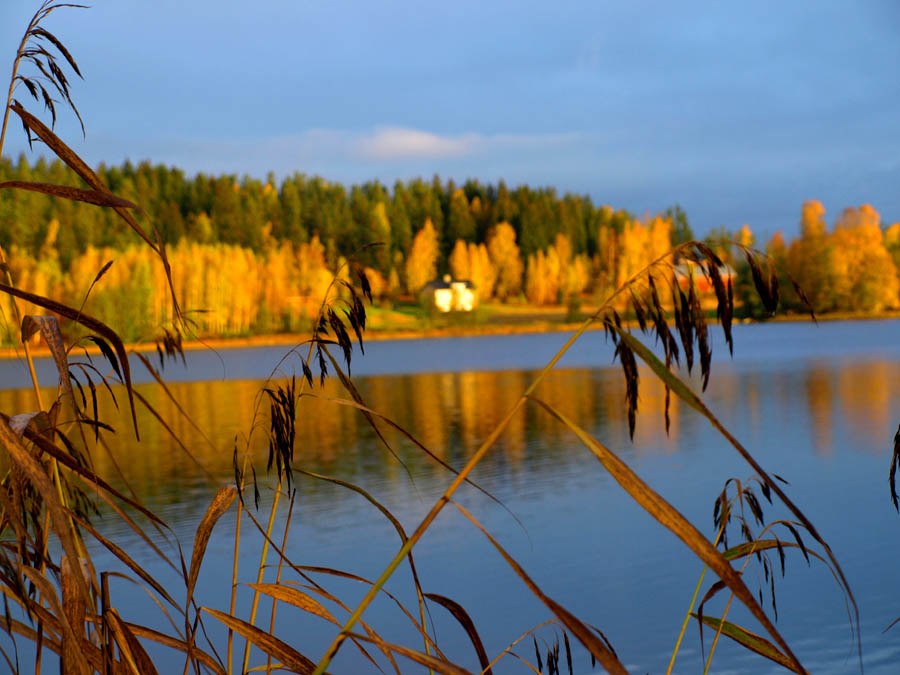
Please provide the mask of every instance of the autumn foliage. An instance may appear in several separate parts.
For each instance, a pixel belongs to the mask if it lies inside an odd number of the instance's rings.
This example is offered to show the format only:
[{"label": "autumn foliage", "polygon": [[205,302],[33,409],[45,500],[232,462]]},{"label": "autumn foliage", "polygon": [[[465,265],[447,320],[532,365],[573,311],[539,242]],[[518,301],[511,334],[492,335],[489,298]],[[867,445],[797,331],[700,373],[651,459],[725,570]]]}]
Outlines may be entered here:
[{"label": "autumn foliage", "polygon": [[[515,190],[468,181],[464,186],[417,180],[396,183],[392,193],[376,182],[350,188],[295,174],[281,182],[204,176],[187,179],[178,170],[144,164],[98,169],[99,174],[119,192],[144,204],[169,246],[176,296],[201,335],[232,335],[303,330],[315,314],[326,288],[347,257],[353,255],[364,267],[376,300],[386,303],[416,298],[428,282],[443,274],[473,282],[480,300],[550,305],[604,296],[670,249],[678,235],[672,212],[639,218],[608,206],[594,207],[588,198],[520,187]],[[114,261],[90,293],[85,307],[133,340],[151,337],[174,319],[161,264],[105,212],[44,195],[8,190],[0,194],[0,240],[18,283],[64,303],[79,306],[105,262]],[[900,222],[884,229],[877,212],[870,204],[844,209],[829,230],[823,204],[810,199],[800,212],[800,237],[788,243],[778,234],[765,247],[784,271],[785,302],[804,308],[786,275],[799,282],[816,311],[881,311],[899,306]],[[71,181],[59,164],[0,161],[0,177],[21,180]],[[738,231],[715,230],[707,241],[724,261],[746,276],[746,264],[726,242],[754,245],[753,234],[746,225]],[[0,340],[14,342],[10,300],[0,299]],[[739,302],[753,297],[746,279],[735,287]]]}]

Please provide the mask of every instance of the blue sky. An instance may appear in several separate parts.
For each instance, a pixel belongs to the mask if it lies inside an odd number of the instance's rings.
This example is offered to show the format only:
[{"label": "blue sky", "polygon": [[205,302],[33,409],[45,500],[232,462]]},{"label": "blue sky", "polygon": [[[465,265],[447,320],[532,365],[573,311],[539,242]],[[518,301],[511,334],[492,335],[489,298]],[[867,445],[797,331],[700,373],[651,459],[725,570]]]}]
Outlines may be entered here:
[{"label": "blue sky", "polygon": [[[297,171],[347,183],[434,175],[555,187],[638,213],[655,212],[679,201],[698,235],[712,227],[749,225],[764,238],[779,228],[794,236],[803,199],[822,199],[831,221],[844,206],[872,203],[889,223],[900,219],[900,3],[892,0],[858,2],[609,2],[600,0],[541,2],[368,2],[285,0],[97,0],[90,10],[58,10],[45,25],[71,49],[87,79],[76,83],[74,96],[87,124],[86,140],[67,116],[56,130],[91,163],[147,159],[196,172],[283,176]],[[0,15],[0,46],[11,56],[36,2],[4,0]],[[27,146],[17,124],[10,131],[5,154],[15,156]]]}]

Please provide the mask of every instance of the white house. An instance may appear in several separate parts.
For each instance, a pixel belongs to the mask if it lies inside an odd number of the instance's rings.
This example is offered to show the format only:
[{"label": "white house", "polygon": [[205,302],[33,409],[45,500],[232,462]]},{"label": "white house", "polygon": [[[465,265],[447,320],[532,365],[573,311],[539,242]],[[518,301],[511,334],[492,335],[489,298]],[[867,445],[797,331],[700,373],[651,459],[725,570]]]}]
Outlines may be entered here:
[{"label": "white house", "polygon": [[444,275],[443,279],[430,281],[424,288],[422,292],[423,303],[431,305],[439,311],[445,313],[452,311],[471,312],[477,304],[477,291],[471,281],[452,279],[450,275]]}]

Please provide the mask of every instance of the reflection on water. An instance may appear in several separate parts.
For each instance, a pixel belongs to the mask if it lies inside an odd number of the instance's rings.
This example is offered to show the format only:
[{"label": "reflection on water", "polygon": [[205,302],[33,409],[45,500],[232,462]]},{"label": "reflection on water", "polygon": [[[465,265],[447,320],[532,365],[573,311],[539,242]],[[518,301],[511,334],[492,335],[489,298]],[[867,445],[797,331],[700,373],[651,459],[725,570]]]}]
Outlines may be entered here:
[{"label": "reflection on water", "polygon": [[[846,352],[847,327],[762,327],[770,332],[736,331],[739,359],[716,359],[706,398],[708,405],[765,466],[791,481],[790,494],[827,536],[860,601],[867,671],[889,673],[900,657],[894,634],[880,631],[900,613],[900,583],[893,571],[899,523],[890,505],[885,481],[891,440],[900,408],[900,365],[891,356],[893,328],[889,323],[866,355]],[[663,671],[701,566],[622,493],[572,435],[538,406],[530,403],[515,416],[473,478],[505,504],[523,524],[524,532],[506,512],[469,489],[459,494],[550,595],[605,631],[634,672]],[[187,543],[216,485],[233,481],[232,452],[249,448],[262,478],[265,472],[267,403],[259,398],[260,379],[170,383],[169,389],[203,432],[199,433],[157,384],[140,384],[137,389],[212,476],[208,479],[148,411],[140,410],[141,445],[134,444],[127,414],[101,400],[117,433],[93,453],[96,469],[119,486],[116,464],[143,500],[164,516]],[[668,435],[664,423],[665,390],[648,371],[641,371],[641,395],[635,440],[630,442],[624,420],[624,381],[617,368],[569,366],[551,373],[536,393],[621,455],[642,477],[711,537],[712,502],[727,477],[747,478],[747,468],[701,417],[672,398]],[[299,402],[295,465],[359,484],[387,506],[411,530],[451,477],[398,430],[380,423],[389,451],[356,409],[324,399],[344,396],[333,380]],[[445,462],[459,468],[513,406],[538,371],[527,368],[365,376],[356,383],[368,405],[394,420]],[[444,513],[417,549],[417,563],[428,590],[451,596],[470,610],[491,653],[499,652],[524,631],[546,619],[547,611],[529,597],[488,545],[453,513]],[[360,496],[324,483],[300,478],[289,552],[296,562],[333,566],[370,577],[378,574],[397,547],[396,533]],[[797,558],[779,587],[779,625],[812,672],[843,673],[855,667],[841,600],[827,572]],[[229,582],[231,525],[226,521],[215,533],[199,590],[204,603],[216,605]],[[724,645],[720,664],[739,672],[768,672],[759,659]],[[448,653],[468,655],[467,639],[454,624],[437,619]],[[20,412],[32,409],[30,391],[0,390],[0,411]],[[699,640],[693,627],[677,669],[690,672],[700,669]],[[296,645],[315,659],[330,632],[313,627]],[[142,545],[108,519],[105,525],[138,551]],[[392,625],[386,610],[373,608],[372,622]],[[252,570],[255,558],[246,552],[241,564]],[[409,587],[401,578],[393,589],[402,595]],[[575,672],[589,672],[589,660],[582,659]],[[495,672],[517,672],[511,662]],[[425,348],[408,342],[406,351]]]},{"label": "reflection on water", "polygon": [[[179,499],[183,488],[203,484],[203,475],[173,436],[177,437],[218,482],[233,475],[232,456],[236,446],[242,456],[248,446],[258,466],[267,453],[267,399],[260,400],[261,381],[175,382],[167,388],[192,420],[179,413],[177,404],[157,385],[138,385],[137,390],[166,421],[171,432],[156,422],[152,413],[138,402],[142,444],[134,442],[127,410],[114,408],[104,391],[99,394],[105,421],[119,431],[105,442],[140,494],[163,499]],[[831,456],[836,427],[845,427],[854,440],[851,450],[882,455],[885,445],[884,429],[892,426],[900,381],[900,364],[879,362],[835,363],[817,360],[794,370],[762,373],[742,367],[721,366],[708,391],[713,408],[726,422],[741,419],[751,430],[772,422],[761,412],[761,399],[774,400],[776,414],[788,416],[787,423],[809,431],[816,454]],[[417,375],[375,376],[359,379],[356,385],[368,405],[400,426],[444,461],[461,466],[513,406],[538,371],[430,373]],[[642,373],[638,423],[633,445],[622,422],[624,407],[624,381],[618,369],[563,369],[551,373],[533,396],[548,402],[613,448],[631,447],[634,454],[669,454],[688,449],[680,436],[683,423],[697,423],[690,410],[684,410],[676,396],[670,399],[670,431],[664,427],[665,389],[649,372]],[[309,470],[347,475],[360,472],[400,476],[363,416],[354,408],[328,399],[349,398],[331,378],[302,399],[298,408],[296,462]],[[537,406],[531,404],[517,414],[495,444],[510,466],[527,473],[529,455],[551,453],[568,443],[569,433]],[[380,421],[379,428],[389,444],[415,475],[442,471],[393,426]],[[0,390],[0,410],[27,411],[34,405],[31,390]],[[109,452],[100,446],[94,450],[94,463],[102,475],[113,477],[117,473]]]},{"label": "reflection on water", "polygon": [[[112,414],[102,418],[118,431],[105,436],[110,452],[101,446],[93,449],[95,467],[102,476],[115,477],[115,462],[127,467],[127,475],[138,493],[157,499],[181,499],[185,489],[202,483],[203,476],[181,445],[220,482],[233,476],[232,456],[236,444],[242,456],[248,443],[257,466],[263,466],[267,450],[268,399],[259,400],[263,382],[255,381],[172,383],[167,388],[183,409],[190,411],[191,422],[179,413],[177,404],[157,385],[137,385],[137,391],[167,423],[171,432],[157,422],[147,407],[138,402],[141,443],[135,443],[123,392],[119,413],[101,391],[101,409]],[[377,376],[360,379],[356,385],[368,405],[400,426],[442,460],[460,467],[508,412],[537,373],[530,371],[433,373],[417,375]],[[315,387],[311,395],[303,396],[298,409],[295,463],[310,470],[344,476],[364,470],[367,474],[400,476],[363,415],[354,408],[327,399],[349,398],[332,379],[323,388]],[[534,394],[615,447],[629,445],[626,429],[619,423],[624,404],[624,381],[619,371],[611,369],[577,369],[552,372]],[[495,444],[496,449],[516,471],[529,471],[528,456],[555,452],[563,462],[570,433],[535,404],[517,414]],[[640,421],[635,432],[634,453],[673,453],[678,449],[680,404],[674,397],[670,404],[671,427],[667,436],[663,421],[665,393],[660,382],[645,376],[641,387]],[[401,432],[381,421],[378,429],[414,475],[444,472]],[[30,390],[0,390],[0,409],[20,411],[34,405]]]}]

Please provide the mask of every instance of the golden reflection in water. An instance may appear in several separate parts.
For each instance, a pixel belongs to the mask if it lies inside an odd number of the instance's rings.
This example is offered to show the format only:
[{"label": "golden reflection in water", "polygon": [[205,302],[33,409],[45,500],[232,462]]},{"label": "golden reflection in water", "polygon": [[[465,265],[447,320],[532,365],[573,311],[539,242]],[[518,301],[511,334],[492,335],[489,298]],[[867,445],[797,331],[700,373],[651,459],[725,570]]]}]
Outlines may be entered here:
[{"label": "golden reflection in water", "polygon": [[898,410],[891,408],[891,400],[896,401],[900,387],[900,367],[894,363],[869,362],[855,364],[840,369],[837,379],[837,387],[843,410],[843,415],[851,429],[850,437],[859,440],[854,450],[878,454],[883,453],[890,443],[897,420]]},{"label": "golden reflection in water", "polygon": [[811,423],[811,430],[815,451],[822,456],[828,456],[832,454],[833,450],[832,444],[835,412],[834,407],[834,394],[831,373],[821,365],[810,367],[806,377],[806,391]]},{"label": "golden reflection in water", "polygon": [[[900,369],[895,364],[867,363],[846,366],[825,362],[792,373],[714,372],[713,383],[723,409],[733,420],[747,415],[755,430],[770,409],[792,416],[807,409],[813,448],[820,454],[833,454],[837,424],[846,424],[848,437],[861,440],[852,450],[884,453],[897,413],[890,405],[900,397]],[[439,457],[459,468],[512,408],[536,373],[524,371],[427,374],[362,378],[357,384],[367,404],[398,423]],[[264,473],[267,450],[268,402],[259,395],[261,381],[214,381],[170,384],[168,388],[194,420],[188,422],[158,384],[139,385],[137,389],[166,421],[194,457],[221,483],[233,480],[232,457],[236,445],[242,455],[248,446],[258,471]],[[685,416],[694,414],[673,396],[670,405],[671,430],[666,434],[664,422],[665,388],[646,369],[641,371],[640,401],[634,443],[627,437],[624,378],[618,369],[564,369],[550,373],[534,394],[560,410],[614,451],[635,454],[671,454],[678,449]],[[295,463],[315,471],[344,474],[376,473],[392,483],[405,478],[406,471],[388,455],[358,410],[322,399],[349,398],[332,379],[322,388],[314,387],[315,397],[303,397],[298,406]],[[118,431],[105,434],[110,451],[138,492],[147,496],[172,492],[173,485],[190,487],[206,480],[165,429],[139,406],[140,444],[135,444],[123,391],[117,387],[118,412],[100,388],[101,417]],[[495,447],[513,470],[528,470],[524,460],[534,452],[563,458],[582,451],[572,433],[533,402],[515,415]],[[415,475],[444,472],[400,433],[381,422],[383,436]],[[33,409],[33,394],[26,389],[0,391],[0,411],[15,414]],[[115,467],[106,450],[94,448],[91,455],[100,474],[114,479]],[[196,423],[209,440],[194,429]]]}]

